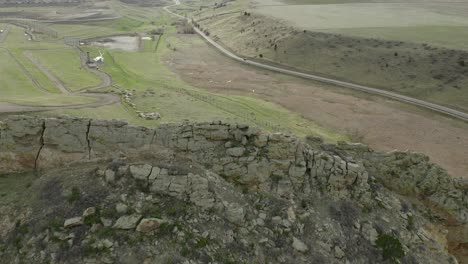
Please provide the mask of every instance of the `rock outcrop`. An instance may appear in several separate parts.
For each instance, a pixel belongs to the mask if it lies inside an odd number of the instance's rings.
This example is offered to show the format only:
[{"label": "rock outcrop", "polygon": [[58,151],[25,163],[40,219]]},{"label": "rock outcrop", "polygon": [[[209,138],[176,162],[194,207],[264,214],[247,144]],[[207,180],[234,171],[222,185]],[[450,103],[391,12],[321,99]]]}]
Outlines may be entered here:
[{"label": "rock outcrop", "polygon": [[[124,122],[68,118],[34,118],[16,115],[0,123],[0,174],[33,171],[40,173],[95,164],[108,164],[90,172],[92,181],[97,181],[112,193],[98,204],[85,204],[83,217],[69,215],[65,225],[67,229],[89,227],[89,238],[99,233],[99,229],[110,228],[116,232],[135,232],[135,236],[167,231],[168,226],[178,236],[187,236],[178,233],[188,229],[198,230],[200,224],[213,225],[216,238],[197,235],[198,246],[211,241],[219,241],[205,251],[208,260],[216,260],[215,248],[231,244],[243,248],[255,248],[255,257],[241,253],[234,259],[239,262],[265,262],[275,256],[275,261],[283,263],[301,263],[314,262],[343,263],[347,260],[357,264],[375,260],[375,249],[392,242],[393,237],[403,245],[401,251],[407,261],[418,259],[420,263],[453,263],[438,232],[434,232],[435,223],[423,215],[436,214],[441,210],[463,227],[468,221],[468,190],[466,181],[451,178],[442,168],[430,163],[423,154],[400,152],[381,153],[373,151],[361,144],[340,143],[336,145],[321,144],[312,147],[295,137],[282,134],[269,134],[247,125],[218,122],[200,123],[162,124],[154,129],[131,126]],[[103,240],[86,239],[80,243],[106,249],[118,248],[123,245]],[[169,207],[155,211],[146,209],[155,206],[155,196],[168,201]],[[106,216],[97,208],[112,208],[116,215]],[[178,214],[190,210],[191,219]],[[182,201],[191,207],[177,205],[175,201]],[[359,255],[364,252],[374,252],[369,255]],[[181,221],[187,226],[182,229]]]},{"label": "rock outcrop", "polygon": [[[255,189],[266,192],[272,192],[282,197],[289,197],[300,194],[306,195],[318,188],[329,193],[337,199],[355,197],[364,201],[370,199],[369,173],[375,178],[384,182],[385,186],[401,194],[427,198],[438,206],[448,209],[462,223],[468,223],[468,189],[466,181],[450,178],[442,168],[429,162],[427,157],[421,154],[400,152],[382,153],[370,151],[366,146],[344,143],[331,147],[327,150],[313,149],[302,141],[292,136],[280,134],[267,134],[256,128],[237,124],[226,124],[221,122],[203,123],[163,124],[154,129],[132,126],[122,121],[93,120],[76,118],[49,118],[43,119],[21,116],[16,116],[5,120],[0,127],[0,170],[4,173],[31,170],[39,170],[92,161],[114,159],[120,156],[133,157],[152,157],[182,153],[194,161],[203,165],[219,175]],[[190,178],[173,177],[166,175],[158,169],[151,173],[150,167],[142,168],[134,167],[130,169],[140,171],[134,176],[148,178],[157,182],[153,188],[164,188],[161,183],[170,183],[169,192],[177,196],[186,186],[180,183]]]}]

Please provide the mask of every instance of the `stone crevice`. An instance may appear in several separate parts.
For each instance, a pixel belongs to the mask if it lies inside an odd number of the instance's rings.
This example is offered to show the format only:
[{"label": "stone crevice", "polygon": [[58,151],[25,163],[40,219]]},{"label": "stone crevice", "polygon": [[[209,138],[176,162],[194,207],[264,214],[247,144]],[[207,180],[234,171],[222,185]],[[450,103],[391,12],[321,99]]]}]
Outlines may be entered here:
[{"label": "stone crevice", "polygon": [[91,160],[91,144],[89,136],[90,132],[91,124],[92,120],[90,119],[87,125],[86,137],[88,153],[88,160]]},{"label": "stone crevice", "polygon": [[34,170],[37,171],[38,169],[38,163],[40,156],[41,153],[43,149],[45,144],[44,139],[45,130],[46,130],[45,120],[43,120],[42,123],[42,129],[40,133],[41,133],[39,141],[40,142],[40,146],[37,152],[34,164]]}]

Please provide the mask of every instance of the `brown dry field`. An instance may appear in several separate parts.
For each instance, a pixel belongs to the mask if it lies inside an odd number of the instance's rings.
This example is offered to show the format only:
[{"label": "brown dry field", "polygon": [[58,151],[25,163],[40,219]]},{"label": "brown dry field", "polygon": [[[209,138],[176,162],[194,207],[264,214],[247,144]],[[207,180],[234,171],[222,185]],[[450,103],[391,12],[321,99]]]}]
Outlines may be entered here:
[{"label": "brown dry field", "polygon": [[451,175],[468,178],[468,124],[409,105],[375,96],[348,91],[346,89],[266,71],[240,64],[223,56],[207,44],[199,41],[197,36],[179,35],[180,40],[191,45],[183,45],[174,52],[164,58],[164,62],[185,81],[194,86],[216,92],[227,94],[234,94],[254,96],[264,100],[277,103],[290,110],[298,113],[322,126],[333,129],[342,133],[357,135],[357,138],[362,138],[362,142],[377,150],[387,151],[396,150],[408,150],[425,153],[434,162],[447,169]]}]

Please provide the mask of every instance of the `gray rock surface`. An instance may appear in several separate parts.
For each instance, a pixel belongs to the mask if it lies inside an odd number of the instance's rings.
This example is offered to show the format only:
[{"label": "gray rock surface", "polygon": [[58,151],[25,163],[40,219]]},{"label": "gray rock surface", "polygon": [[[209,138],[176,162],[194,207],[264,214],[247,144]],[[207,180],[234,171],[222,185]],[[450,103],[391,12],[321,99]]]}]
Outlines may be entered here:
[{"label": "gray rock surface", "polygon": [[113,228],[120,229],[133,229],[135,228],[142,217],[142,215],[126,215],[121,217],[120,217],[113,226]]},{"label": "gray rock surface", "polygon": [[295,250],[299,252],[304,253],[308,251],[308,248],[306,244],[300,240],[295,237],[293,237],[293,241],[292,245]]},{"label": "gray rock surface", "polygon": [[[35,171],[45,176],[36,182],[37,204],[48,203],[25,211],[15,211],[29,206],[1,209],[9,216],[0,218],[1,235],[7,241],[17,240],[21,244],[37,245],[34,241],[48,241],[48,246],[40,250],[34,246],[19,257],[26,262],[53,262],[62,256],[58,249],[64,246],[53,241],[66,241],[70,258],[74,258],[72,252],[91,248],[99,253],[89,259],[72,259],[77,263],[124,262],[133,256],[143,254],[146,259],[136,259],[139,264],[147,259],[164,264],[163,256],[193,263],[224,263],[382,263],[382,250],[377,242],[385,233],[400,243],[405,256],[399,256],[405,263],[454,263],[446,240],[457,245],[468,243],[463,235],[468,221],[468,185],[466,181],[452,178],[440,167],[431,163],[423,154],[404,152],[376,152],[361,144],[340,143],[336,145],[317,143],[312,147],[292,135],[269,134],[247,125],[227,124],[219,121],[202,123],[163,124],[154,129],[130,126],[124,122],[68,118],[33,118],[18,116],[7,119],[0,124],[0,173]],[[82,195],[72,204],[64,204],[60,188],[80,182],[86,186],[78,186]],[[65,227],[35,226],[53,221],[52,217],[62,216]],[[31,228],[21,228],[13,221],[20,215]],[[7,245],[6,256],[16,256],[17,249]],[[85,225],[82,218],[64,219],[84,212],[87,220]],[[454,241],[453,231],[461,236]],[[443,223],[457,223],[447,227]],[[29,224],[28,217],[34,218]]]},{"label": "gray rock surface", "polygon": [[81,217],[75,217],[73,218],[72,218],[65,220],[64,224],[64,228],[71,228],[76,227],[82,225],[83,225],[83,218]]},{"label": "gray rock surface", "polygon": [[156,218],[145,218],[141,220],[136,229],[136,231],[146,233],[156,230],[161,224],[166,223],[166,221]]}]

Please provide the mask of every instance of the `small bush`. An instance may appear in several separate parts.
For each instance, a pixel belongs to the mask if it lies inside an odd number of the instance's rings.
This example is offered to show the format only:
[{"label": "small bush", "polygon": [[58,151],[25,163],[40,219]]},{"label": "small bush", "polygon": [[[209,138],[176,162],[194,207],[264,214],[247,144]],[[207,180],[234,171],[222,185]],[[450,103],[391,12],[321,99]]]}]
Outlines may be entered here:
[{"label": "small bush", "polygon": [[188,204],[183,201],[177,201],[173,203],[170,205],[172,206],[167,209],[166,213],[168,216],[176,218],[183,215],[187,214],[188,208],[189,210]]},{"label": "small bush", "polygon": [[111,206],[104,208],[101,210],[100,211],[100,216],[104,217],[105,218],[115,218],[119,215],[116,209],[115,210],[115,206]]},{"label": "small bush", "polygon": [[67,200],[70,203],[72,203],[78,200],[79,200],[80,196],[80,192],[78,188],[77,187],[73,187],[70,194],[68,195]]},{"label": "small bush", "polygon": [[100,229],[96,232],[96,236],[100,238],[105,238],[114,237],[116,232],[116,230],[111,227],[105,227],[101,229]]},{"label": "small bush", "polygon": [[354,203],[350,201],[343,201],[341,202],[336,204],[336,203],[331,204],[329,207],[330,216],[335,220],[344,226],[351,227],[359,217],[361,213],[361,211],[359,207]]},{"label": "small bush", "polygon": [[200,238],[197,242],[195,246],[195,249],[200,249],[206,246],[209,242],[209,238],[205,238],[204,237]]},{"label": "small bush", "polygon": [[60,231],[62,229],[64,221],[63,219],[55,218],[53,219],[51,219],[48,223],[48,228],[49,228],[53,231]]},{"label": "small bush", "polygon": [[409,215],[407,221],[407,229],[410,230],[414,230],[416,229],[415,224],[414,216],[413,215]]},{"label": "small bush", "polygon": [[399,263],[399,259],[405,256],[405,253],[399,239],[391,235],[387,234],[379,234],[378,238],[376,241],[376,247],[381,249],[382,251],[382,256],[384,260],[389,260],[394,263]]},{"label": "small bush", "polygon": [[22,235],[26,235],[29,231],[28,225],[24,224],[21,224],[20,221],[17,221],[15,225],[16,227],[17,232]]},{"label": "small bush", "polygon": [[100,209],[98,208],[96,208],[96,213],[88,216],[84,218],[84,222],[85,224],[90,226],[94,224],[98,224],[101,223],[100,216]]},{"label": "small bush", "polygon": [[167,223],[162,223],[159,227],[157,232],[159,236],[167,236],[172,234],[172,230],[174,229],[174,225]]},{"label": "small bush", "polygon": [[144,208],[144,215],[146,215],[153,218],[162,218],[162,214],[161,209],[155,206],[149,206]]}]

